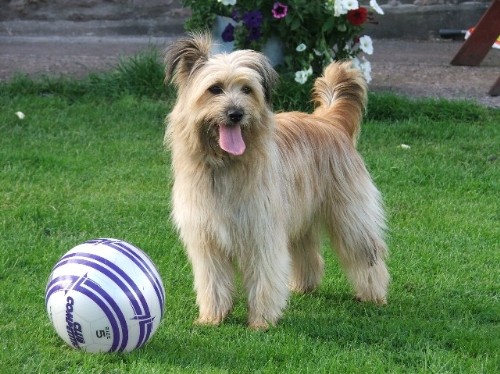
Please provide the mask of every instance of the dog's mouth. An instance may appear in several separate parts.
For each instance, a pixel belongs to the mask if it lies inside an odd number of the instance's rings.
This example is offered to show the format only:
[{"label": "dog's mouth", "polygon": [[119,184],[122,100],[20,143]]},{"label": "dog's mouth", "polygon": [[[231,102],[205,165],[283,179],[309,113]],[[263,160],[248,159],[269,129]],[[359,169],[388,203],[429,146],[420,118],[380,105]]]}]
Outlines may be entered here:
[{"label": "dog's mouth", "polygon": [[218,127],[219,135],[219,146],[221,149],[234,156],[239,156],[243,154],[246,148],[245,142],[244,142],[242,134],[241,127],[239,124],[233,124],[219,123]]}]

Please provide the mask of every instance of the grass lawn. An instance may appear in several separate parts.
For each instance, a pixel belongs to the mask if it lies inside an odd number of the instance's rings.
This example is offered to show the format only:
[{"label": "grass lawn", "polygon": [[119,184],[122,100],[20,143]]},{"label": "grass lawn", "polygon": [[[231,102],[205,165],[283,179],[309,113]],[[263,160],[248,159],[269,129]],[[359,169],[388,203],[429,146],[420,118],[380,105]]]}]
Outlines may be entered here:
[{"label": "grass lawn", "polygon": [[[161,75],[161,67],[147,70],[146,78],[134,62],[106,75],[91,77],[83,82],[52,80],[34,83],[22,78],[0,86],[0,373],[115,373],[214,372],[409,373],[500,373],[500,173],[499,169],[500,113],[464,102],[412,101],[392,96],[372,95],[359,146],[385,201],[389,219],[390,272],[393,277],[387,307],[360,304],[352,300],[351,289],[325,242],[326,273],[320,289],[309,295],[293,295],[281,323],[267,332],[251,332],[245,327],[246,311],[243,293],[240,289],[233,315],[219,328],[196,327],[192,323],[197,313],[190,266],[168,218],[171,180],[168,153],[162,148],[164,118],[172,104],[172,94],[157,87],[151,90],[147,83]],[[68,249],[95,236],[125,239],[146,251],[159,267],[167,292],[166,316],[152,340],[143,348],[128,354],[88,354],[67,347],[51,327],[44,306],[44,291],[52,266]],[[282,86],[277,108],[287,108],[303,101],[288,88]],[[27,117],[21,121],[14,113],[23,111]]]}]

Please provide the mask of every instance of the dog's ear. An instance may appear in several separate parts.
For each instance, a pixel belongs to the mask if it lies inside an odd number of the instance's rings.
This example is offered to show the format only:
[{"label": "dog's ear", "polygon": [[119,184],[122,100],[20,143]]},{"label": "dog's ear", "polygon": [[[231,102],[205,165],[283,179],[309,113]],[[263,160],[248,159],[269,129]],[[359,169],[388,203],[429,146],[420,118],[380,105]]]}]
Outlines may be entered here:
[{"label": "dog's ear", "polygon": [[165,52],[165,84],[172,80],[178,86],[187,81],[192,72],[202,66],[208,59],[211,47],[212,41],[209,33],[188,34],[188,37],[179,40],[170,45]]},{"label": "dog's ear", "polygon": [[278,81],[279,76],[275,70],[267,57],[261,53],[255,52],[255,62],[251,66],[252,69],[256,70],[259,74],[261,78],[261,83],[263,87],[266,102],[271,106],[272,102],[272,93],[275,86]]}]

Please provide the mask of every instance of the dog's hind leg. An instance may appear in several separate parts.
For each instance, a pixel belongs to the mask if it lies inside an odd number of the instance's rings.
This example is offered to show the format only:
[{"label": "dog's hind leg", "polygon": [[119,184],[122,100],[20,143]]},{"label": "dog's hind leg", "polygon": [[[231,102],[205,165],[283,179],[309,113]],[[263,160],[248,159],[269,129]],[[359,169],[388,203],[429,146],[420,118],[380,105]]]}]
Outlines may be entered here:
[{"label": "dog's hind leg", "polygon": [[310,228],[298,238],[292,240],[289,247],[292,261],[292,269],[290,283],[290,290],[301,293],[312,292],[319,284],[323,275],[324,266],[324,262],[320,252],[321,247],[319,230],[317,226]]},{"label": "dog's hind leg", "polygon": [[350,196],[345,199],[337,195],[330,214],[331,219],[327,223],[331,241],[335,248],[341,263],[348,277],[354,286],[357,299],[361,301],[369,301],[385,305],[388,285],[390,277],[385,264],[387,249],[383,236],[385,223],[378,192],[369,179],[365,179],[360,185],[349,191]]},{"label": "dog's hind leg", "polygon": [[[387,291],[389,280],[389,274],[386,268],[384,257],[386,251],[385,244],[376,236],[370,237],[373,233],[364,234],[360,233],[347,233],[344,228],[337,230],[331,230],[335,233],[331,236],[331,241],[335,248],[342,266],[355,289],[356,295],[356,299],[360,301],[369,301],[380,304],[385,304]],[[351,239],[353,234],[359,236],[359,240],[355,244]]]}]

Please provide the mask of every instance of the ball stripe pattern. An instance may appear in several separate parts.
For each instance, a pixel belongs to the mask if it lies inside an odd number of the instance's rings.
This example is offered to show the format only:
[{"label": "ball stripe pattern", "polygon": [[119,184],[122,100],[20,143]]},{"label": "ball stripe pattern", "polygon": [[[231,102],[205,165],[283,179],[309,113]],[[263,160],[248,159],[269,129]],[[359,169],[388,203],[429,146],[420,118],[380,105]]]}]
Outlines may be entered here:
[{"label": "ball stripe pattern", "polygon": [[[111,241],[108,239],[96,239],[87,241],[86,243],[100,243],[115,249],[126,256],[136,264],[144,273],[148,278],[152,285],[159,300],[161,308],[161,316],[163,319],[165,299],[165,292],[162,284],[156,273],[156,271],[151,268],[147,261],[138,254],[136,247],[122,241]],[[151,259],[144,253],[142,253],[150,263],[152,263]]]},{"label": "ball stripe pattern", "polygon": [[[140,347],[148,341],[156,329],[164,313],[165,291],[160,277],[152,261],[144,252],[130,244],[116,239],[93,239],[74,248],[61,258],[54,267],[46,291],[46,307],[53,324],[51,297],[58,292],[66,294],[71,291],[84,295],[98,306],[109,322],[111,330],[108,338],[113,337],[109,352],[130,351]],[[76,348],[81,348],[92,351],[87,338],[78,338],[78,332],[72,332],[71,325],[73,315],[66,312],[66,322],[58,321],[65,324],[64,336],[58,331],[63,338]],[[75,304],[75,312],[81,319],[82,309],[77,310]],[[77,303],[84,310],[86,301]],[[129,331],[132,325],[134,330],[132,339]],[[116,297],[120,297],[122,301],[116,302]],[[76,331],[81,328],[78,321]],[[99,345],[95,351],[102,351]],[[79,274],[66,274],[75,271]],[[94,339],[91,334],[89,339]]]},{"label": "ball stripe pattern", "polygon": [[[120,308],[110,295],[84,275],[83,277],[71,276],[64,276],[53,279],[47,286],[46,303],[54,292],[61,291],[68,292],[68,281],[72,289],[86,296],[97,304],[103,311],[110,322],[113,333],[113,342],[109,352],[117,351],[122,352],[126,345],[128,338],[128,332],[126,320]],[[79,349],[78,342],[72,341],[74,347]]]}]

